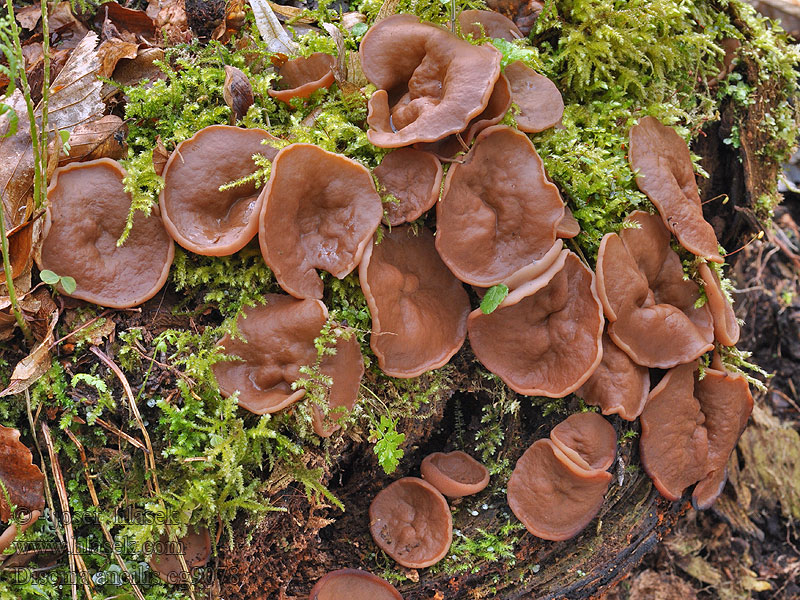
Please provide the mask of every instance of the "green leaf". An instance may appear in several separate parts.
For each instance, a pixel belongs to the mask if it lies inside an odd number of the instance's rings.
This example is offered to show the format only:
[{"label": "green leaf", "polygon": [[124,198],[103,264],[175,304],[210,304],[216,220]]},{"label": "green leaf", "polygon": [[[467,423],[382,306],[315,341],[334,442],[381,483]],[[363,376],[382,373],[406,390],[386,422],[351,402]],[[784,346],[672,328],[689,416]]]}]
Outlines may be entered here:
[{"label": "green leaf", "polygon": [[374,450],[379,462],[386,474],[389,474],[395,471],[404,453],[399,447],[405,440],[405,434],[399,433],[396,430],[397,421],[390,419],[385,416],[381,416],[381,420],[376,429],[374,429],[369,433],[372,437],[377,439]]},{"label": "green leaf", "polygon": [[351,28],[350,32],[353,37],[359,40],[367,32],[368,26],[364,23],[357,23]]},{"label": "green leaf", "polygon": [[48,270],[42,270],[40,273],[40,277],[43,282],[50,285],[54,285],[59,282],[60,278],[57,274],[52,271]]},{"label": "green leaf", "polygon": [[71,277],[67,276],[60,278],[61,285],[64,290],[67,294],[72,294],[76,289],[77,285],[75,279]]},{"label": "green leaf", "polygon": [[496,310],[509,293],[508,287],[504,284],[498,284],[488,289],[480,305],[481,311],[485,314],[489,314]]}]

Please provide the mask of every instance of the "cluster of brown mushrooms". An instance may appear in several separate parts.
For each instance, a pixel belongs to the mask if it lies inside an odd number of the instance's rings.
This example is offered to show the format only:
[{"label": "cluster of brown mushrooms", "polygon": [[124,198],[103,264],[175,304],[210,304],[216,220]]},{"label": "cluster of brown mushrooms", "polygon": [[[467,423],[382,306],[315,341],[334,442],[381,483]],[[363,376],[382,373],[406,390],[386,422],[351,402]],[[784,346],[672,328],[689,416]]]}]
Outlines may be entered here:
[{"label": "cluster of brown mushrooms", "polygon": [[[356,269],[372,318],[371,346],[381,370],[392,377],[410,378],[445,365],[469,337],[476,358],[519,394],[559,398],[575,392],[604,413],[642,421],[641,452],[645,468],[662,495],[675,500],[693,483],[695,505],[709,507],[723,487],[726,461],[751,412],[752,400],[745,378],[726,371],[718,357],[701,372],[699,359],[718,344],[735,345],[739,328],[715,270],[703,261],[723,262],[712,227],[704,220],[688,148],[675,131],[644,116],[630,132],[630,161],[638,182],[661,216],[635,211],[620,232],[604,236],[594,272],[562,242],[581,231],[525,132],[538,132],[558,124],[565,106],[554,84],[519,61],[501,69],[501,54],[492,45],[475,45],[410,14],[387,17],[368,30],[360,45],[362,71],[378,90],[369,98],[368,138],[375,146],[392,149],[373,173],[357,162],[309,144],[282,145],[266,131],[212,125],[178,145],[166,164],[158,214],[137,217],[128,242],[116,247],[130,202],[119,165],[106,159],[59,168],[52,182],[40,266],[77,279],[76,297],[112,307],[133,306],[153,296],[165,281],[173,255],[172,240],[195,253],[218,256],[238,252],[257,234],[262,254],[285,294],[268,294],[263,305],[245,309],[237,322],[239,335],[219,340],[226,354],[238,359],[216,363],[214,371],[223,395],[238,394],[239,405],[256,414],[272,413],[296,403],[306,392],[293,388],[303,366],[319,362],[314,342],[328,318],[319,269],[341,279]],[[572,416],[523,454],[508,485],[509,505],[535,536],[564,540],[580,531],[600,509],[616,447],[613,428],[598,414]],[[423,464],[423,477],[397,480],[377,495],[370,510],[372,537],[392,558],[409,567],[429,566],[448,552],[452,525],[445,497],[459,491],[445,483],[452,460],[438,457]],[[336,352],[318,365],[331,379],[330,407],[353,408],[364,369],[359,343],[343,325]],[[272,95],[286,102],[332,84],[330,56],[316,55],[282,65],[282,89]],[[488,11],[464,11],[458,19],[463,33],[515,39],[522,34],[509,19]],[[361,572],[346,571],[321,579],[311,598],[338,598],[333,590],[355,577],[390,599],[399,595]],[[510,293],[491,314],[472,309],[466,283],[479,295],[500,283]],[[685,277],[681,260],[671,246],[672,236],[697,258],[707,303],[702,304],[700,285]],[[254,153],[272,162],[269,181],[260,191],[255,185],[225,186],[252,173]],[[315,431],[325,437],[336,429],[315,406]],[[409,224],[435,208],[436,231]],[[657,386],[650,390],[650,368],[669,369]],[[500,125],[513,103],[517,128]],[[372,175],[392,201],[384,206]],[[443,181],[443,162],[452,162]],[[381,220],[391,227],[378,233]]]}]

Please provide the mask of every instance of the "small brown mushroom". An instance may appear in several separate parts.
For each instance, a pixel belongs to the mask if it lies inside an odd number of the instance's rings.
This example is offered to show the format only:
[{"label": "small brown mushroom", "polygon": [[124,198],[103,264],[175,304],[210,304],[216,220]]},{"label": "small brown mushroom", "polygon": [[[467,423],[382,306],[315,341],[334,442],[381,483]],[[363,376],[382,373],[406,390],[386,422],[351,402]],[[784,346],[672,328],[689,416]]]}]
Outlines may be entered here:
[{"label": "small brown mushroom", "polygon": [[481,287],[490,287],[504,282],[517,271],[543,259],[554,246],[558,226],[564,215],[564,205],[556,186],[547,180],[542,161],[526,135],[513,129],[497,125],[481,131],[463,164],[453,164],[446,177],[442,199],[437,205],[437,224],[436,247],[444,262],[461,281]]},{"label": "small brown mushroom", "polygon": [[[44,490],[44,475],[37,465],[33,464],[33,457],[31,451],[19,441],[21,431],[0,425],[0,480],[12,504],[28,511],[42,511],[45,505]],[[6,494],[0,488],[0,521],[8,522],[13,516],[6,499]]]},{"label": "small brown mushroom", "polygon": [[340,569],[326,574],[316,583],[309,596],[309,600],[404,600],[393,586],[384,580],[366,571],[354,569]]},{"label": "small brown mushroom", "polygon": [[708,451],[705,473],[694,489],[692,499],[696,509],[708,509],[721,493],[727,478],[727,465],[729,458],[745,427],[753,408],[753,400],[747,381],[742,375],[732,374],[723,367],[720,369],[706,368],[702,379],[696,380],[694,392],[705,418],[704,425],[707,431]]},{"label": "small brown mushroom", "polygon": [[434,487],[420,478],[406,477],[392,483],[376,495],[369,508],[370,524],[370,532],[376,544],[399,564],[409,568],[422,568],[429,567],[445,557],[452,541],[452,519],[448,504],[444,496]]},{"label": "small brown mushroom", "polygon": [[591,376],[576,393],[589,404],[601,407],[603,415],[616,414],[627,421],[634,421],[641,413],[646,403],[650,387],[650,378],[648,369],[633,362],[628,355],[616,346],[605,332],[603,338],[603,355],[600,364]]},{"label": "small brown mushroom", "polygon": [[714,332],[716,339],[725,346],[733,346],[738,342],[740,334],[740,327],[731,303],[722,289],[719,278],[714,270],[704,263],[699,266],[698,272],[704,284],[708,307],[713,318]]},{"label": "small brown mushroom", "polygon": [[439,197],[443,171],[441,163],[433,154],[412,148],[400,148],[387,154],[373,172],[385,192],[395,197],[396,202],[387,203],[385,220],[391,227],[413,221],[434,206]]},{"label": "small brown mushroom", "polygon": [[233,254],[243,248],[258,232],[258,216],[261,206],[260,188],[251,183],[220,191],[220,186],[240,179],[255,172],[257,168],[251,157],[258,153],[271,160],[278,152],[277,148],[262,143],[266,141],[277,142],[275,138],[262,129],[246,129],[221,125],[214,125],[202,129],[192,137],[180,143],[167,161],[163,176],[165,184],[160,196],[160,208],[165,227],[178,244],[191,251],[201,255],[222,256]]},{"label": "small brown mushroom", "polygon": [[500,38],[509,41],[513,41],[524,37],[520,30],[511,19],[497,12],[489,10],[464,10],[459,13],[458,21],[463,37],[472,35],[476,40],[484,36],[491,38]]},{"label": "small brown mushroom", "polygon": [[393,377],[410,378],[443,366],[462,346],[466,336],[466,320],[470,309],[468,296],[462,285],[449,271],[436,252],[433,233],[423,226],[415,236],[410,226],[399,226],[384,234],[382,242],[369,246],[359,267],[359,278],[372,318],[372,331],[370,343],[382,371]]},{"label": "small brown mushroom", "polygon": [[613,427],[601,417],[593,412],[571,416],[551,431],[550,439],[537,440],[519,459],[509,480],[507,495],[509,506],[531,534],[544,539],[557,541],[569,539],[584,529],[599,511],[612,476],[606,470],[614,461],[616,450],[616,437]]},{"label": "small brown mushroom", "polygon": [[471,312],[468,321],[468,332],[473,351],[480,362],[491,371],[501,377],[507,385],[520,394],[553,397],[562,397],[578,389],[592,374],[602,358],[602,336],[604,321],[599,300],[595,291],[594,274],[572,253],[564,249],[554,263],[538,277],[512,291],[494,312],[485,315],[480,309]]},{"label": "small brown mushroom", "polygon": [[689,251],[709,261],[723,263],[716,236],[712,227],[704,218],[689,149],[687,145],[675,130],[662,124],[654,117],[644,116],[630,129],[629,159],[631,166],[637,173],[637,186],[656,206],[666,227],[673,233],[681,245]]},{"label": "small brown mushroom", "polygon": [[484,489],[489,483],[489,471],[485,466],[469,455],[462,451],[454,451],[449,453],[436,452],[429,455],[423,460],[420,467],[422,478],[430,483],[444,495],[451,498],[457,498],[478,493]]},{"label": "small brown mushroom", "polygon": [[466,129],[468,123],[485,109],[500,73],[501,53],[491,46],[475,46],[430,23],[421,23],[416,15],[396,14],[382,20],[373,26],[360,42],[360,55],[363,71],[369,81],[379,88],[370,99],[367,121],[370,126],[367,136],[370,142],[378,147],[395,148],[422,142],[433,142]]},{"label": "small brown mushroom", "polygon": [[259,240],[263,257],[283,289],[297,298],[322,298],[323,284],[316,271],[321,268],[341,279],[355,269],[380,222],[383,209],[369,170],[355,161],[310,144],[292,144],[281,150],[273,161],[270,179],[262,192],[263,204],[259,220]]},{"label": "small brown mushroom", "polygon": [[519,28],[524,36],[528,36],[535,24],[544,7],[544,3],[536,0],[528,0],[521,2],[518,0],[487,0],[486,4],[489,9],[499,12],[512,19]]},{"label": "small brown mushroom", "polygon": [[653,368],[668,368],[693,361],[714,347],[706,332],[699,329],[683,311],[669,304],[657,304],[648,282],[638,265],[619,235],[611,233],[604,236],[601,242],[597,262],[597,290],[609,323],[608,334],[617,346],[623,350],[637,364]]},{"label": "small brown mushroom", "polygon": [[[123,182],[126,172],[115,160],[103,158],[83,163],[73,163],[56,169],[48,191],[48,202],[39,267],[75,279],[78,288],[70,296],[112,308],[129,308],[141,304],[155,295],[166,282],[174,255],[174,244],[158,215],[137,214],[128,238],[122,246],[116,246],[126,224],[131,204],[131,195],[124,190]],[[60,293],[67,293],[59,286]]]},{"label": "small brown mushroom", "polygon": [[[328,404],[331,412],[330,417],[334,420],[341,416],[341,409],[352,410],[358,399],[358,394],[360,383],[365,371],[364,362],[359,341],[353,333],[348,340],[342,337],[338,338],[335,348],[337,354],[326,356],[320,364],[320,372],[332,379],[332,384],[328,392]],[[329,437],[338,429],[340,425],[328,423],[326,417],[318,406],[314,405],[312,414],[314,431],[321,437]]]},{"label": "small brown mushroom", "polygon": [[223,396],[228,397],[238,392],[239,406],[255,414],[274,413],[294,403],[306,393],[304,389],[292,390],[290,385],[300,378],[300,367],[315,364],[317,357],[314,341],[319,334],[328,316],[327,309],[321,301],[312,299],[300,300],[277,294],[267,294],[265,305],[244,308],[236,324],[239,336],[225,335],[217,345],[224,347],[224,354],[239,359],[216,362],[212,368]]},{"label": "small brown mushroom", "polygon": [[190,575],[194,569],[204,566],[208,563],[211,555],[211,542],[208,528],[200,528],[190,527],[187,535],[176,541],[171,541],[166,533],[160,537],[156,545],[156,551],[147,562],[163,581],[173,584],[187,583],[184,573],[178,556],[182,554]]},{"label": "small brown mushroom", "polygon": [[522,131],[533,133],[541,132],[558,124],[562,120],[564,109],[564,102],[561,94],[553,82],[546,77],[538,73],[520,61],[515,61],[505,68],[504,73],[510,83],[512,103],[519,107],[519,111],[515,116],[518,128]]},{"label": "small brown mushroom", "polygon": [[643,467],[662,496],[673,501],[678,500],[686,488],[702,479],[709,471],[707,467],[709,444],[704,416],[699,403],[694,394],[696,361],[670,369],[661,381],[650,393],[646,406],[640,417],[641,425],[640,451]]},{"label": "small brown mushroom", "polygon": [[335,58],[325,53],[317,52],[307,57],[299,57],[288,61],[279,67],[278,72],[280,79],[278,83],[279,89],[267,90],[270,96],[287,104],[294,98],[307,98],[314,92],[320,89],[330,87],[335,81],[333,70]]},{"label": "small brown mushroom", "polygon": [[564,211],[564,216],[559,223],[557,231],[557,237],[565,239],[570,239],[575,237],[581,232],[580,225],[569,208],[570,207],[565,206]]}]

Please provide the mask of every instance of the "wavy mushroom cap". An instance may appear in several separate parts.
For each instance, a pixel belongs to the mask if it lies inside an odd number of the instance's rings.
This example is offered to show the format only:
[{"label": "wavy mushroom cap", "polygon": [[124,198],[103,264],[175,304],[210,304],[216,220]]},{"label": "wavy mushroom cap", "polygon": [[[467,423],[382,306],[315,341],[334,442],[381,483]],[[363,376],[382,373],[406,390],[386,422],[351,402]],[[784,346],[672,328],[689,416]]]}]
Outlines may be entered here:
[{"label": "wavy mushroom cap", "polygon": [[658,304],[669,304],[681,310],[695,326],[707,342],[713,342],[713,325],[712,314],[707,306],[696,306],[701,297],[700,287],[693,281],[685,279],[682,263],[677,253],[670,246],[671,236],[659,217],[643,211],[635,211],[626,217],[625,223],[638,225],[634,228],[624,228],[620,231],[619,236],[648,282],[648,287],[652,290],[654,301]]},{"label": "wavy mushroom cap", "polygon": [[393,586],[384,580],[366,571],[354,569],[340,569],[326,574],[316,583],[309,596],[309,600],[403,600],[401,596]]},{"label": "wavy mushroom cap", "polygon": [[740,375],[731,373],[723,369],[706,368],[703,379],[696,380],[694,392],[705,418],[704,425],[707,431],[708,451],[705,473],[694,489],[692,498],[694,506],[698,509],[708,509],[721,493],[727,478],[727,463],[746,425],[753,408],[753,399],[746,379]]},{"label": "wavy mushroom cap", "polygon": [[314,343],[327,319],[328,311],[321,301],[312,299],[302,300],[276,294],[266,294],[264,305],[244,308],[236,324],[238,334],[235,338],[226,334],[218,343],[224,350],[224,354],[236,358],[215,363],[212,368],[222,395],[228,397],[238,392],[238,406],[256,414],[274,413],[294,403],[304,395],[305,389],[292,390],[290,385],[300,378],[300,367],[315,364],[317,353]]},{"label": "wavy mushroom cap", "polygon": [[476,40],[485,36],[491,38],[500,38],[509,41],[513,41],[524,37],[515,23],[507,17],[497,12],[490,10],[464,10],[458,14],[458,22],[463,36],[472,35]]},{"label": "wavy mushroom cap", "polygon": [[[359,342],[354,333],[349,339],[339,338],[335,346],[336,354],[323,357],[320,366],[320,372],[331,378],[332,384],[328,392],[329,419],[334,421],[342,416],[341,408],[351,412],[357,401],[360,383],[365,371],[364,362]],[[312,405],[313,430],[321,437],[328,437],[339,429],[339,425],[327,422],[323,411],[316,405]]]},{"label": "wavy mushroom cap", "polygon": [[197,254],[216,256],[230,255],[242,249],[257,233],[261,199],[260,188],[253,183],[237,186],[222,192],[219,187],[255,173],[257,167],[251,157],[259,153],[272,161],[279,150],[261,142],[278,140],[262,129],[245,129],[223,125],[212,125],[201,130],[192,137],[180,143],[172,153],[163,172],[164,188],[160,195],[160,208],[166,229],[179,245]]},{"label": "wavy mushroom cap", "polygon": [[564,104],[561,93],[552,81],[532,69],[520,61],[515,61],[505,68],[504,73],[510,84],[512,102],[519,107],[519,111],[515,116],[517,127],[522,131],[530,133],[538,133],[559,124],[563,116]]},{"label": "wavy mushroom cap", "polygon": [[[20,435],[19,430],[0,425],[0,478],[12,504],[32,511],[36,510],[42,511],[45,505],[44,490],[44,475],[37,465],[33,464],[33,457],[31,451],[19,441]],[[5,494],[0,491],[0,521],[7,522],[14,516],[7,502]]]},{"label": "wavy mushroom cap", "polygon": [[595,291],[594,274],[572,253],[564,249],[549,269],[536,278],[511,292],[494,312],[485,315],[480,309],[471,312],[468,321],[468,331],[471,345],[476,357],[487,369],[501,377],[506,384],[520,394],[553,397],[562,397],[578,389],[592,374],[602,358],[602,335],[604,322],[601,305]]},{"label": "wavy mushroom cap", "polygon": [[443,366],[462,346],[466,336],[466,321],[470,309],[468,295],[461,284],[444,265],[436,251],[432,232],[422,226],[416,236],[409,226],[402,226],[385,233],[381,242],[369,246],[359,267],[359,278],[372,318],[372,331],[370,343],[382,372],[394,377],[410,378]]},{"label": "wavy mushroom cap", "polygon": [[279,67],[278,72],[280,79],[278,83],[279,89],[267,90],[270,96],[287,104],[294,98],[308,98],[313,92],[323,88],[328,88],[334,83],[335,79],[333,71],[334,57],[323,52],[316,52],[307,57],[301,57],[289,60]]},{"label": "wavy mushroom cap", "polygon": [[536,442],[520,457],[508,482],[507,491],[507,500],[512,511],[531,534],[544,539],[556,541],[566,540],[576,535],[590,523],[602,506],[612,475],[606,471],[597,469],[587,470],[576,464],[548,439],[541,439]]},{"label": "wavy mushroom cap", "polygon": [[668,368],[693,361],[714,347],[705,332],[701,331],[680,309],[668,304],[657,304],[647,280],[619,235],[611,233],[603,237],[598,254],[597,265],[597,290],[609,323],[608,333],[612,340],[637,364],[653,368]]},{"label": "wavy mushroom cap", "polygon": [[444,161],[449,161],[471,143],[480,132],[489,127],[498,124],[503,118],[511,106],[511,89],[507,78],[501,73],[494,87],[486,108],[476,117],[471,120],[465,130],[458,134],[450,135],[436,142],[413,144],[416,148],[430,152]]},{"label": "wavy mushroom cap", "polygon": [[448,504],[444,496],[434,487],[420,478],[406,477],[392,483],[376,495],[369,508],[370,532],[376,544],[400,565],[410,568],[423,568],[431,566],[446,556],[452,541],[452,519]]},{"label": "wavy mushroom cap", "polygon": [[297,298],[322,298],[323,284],[315,269],[322,269],[341,279],[355,269],[381,220],[383,208],[370,173],[365,167],[355,161],[310,144],[292,144],[281,150],[273,161],[270,179],[262,192],[263,204],[259,221],[259,241],[263,257],[283,289]]},{"label": "wavy mushroom cap", "polygon": [[48,192],[48,201],[39,268],[51,270],[61,276],[72,276],[77,284],[76,290],[69,295],[59,286],[60,293],[111,308],[129,308],[143,303],[153,297],[166,282],[174,255],[174,245],[159,215],[136,213],[133,226],[125,243],[119,248],[116,243],[124,230],[131,204],[131,195],[124,190],[123,182],[126,172],[115,160],[104,158],[82,163],[73,163],[55,170]]},{"label": "wavy mushroom cap", "polygon": [[728,298],[722,289],[720,281],[715,271],[705,263],[699,266],[698,272],[704,284],[708,308],[713,319],[714,335],[719,342],[726,346],[733,346],[738,342],[740,334],[740,327],[733,308]]},{"label": "wavy mushroom cap", "polygon": [[384,19],[373,26],[361,40],[360,55],[364,75],[379,89],[370,97],[367,121],[370,127],[367,136],[370,142],[378,147],[391,148],[406,146],[419,142],[433,142],[466,129],[468,123],[485,109],[500,73],[501,53],[491,46],[475,46],[430,23],[421,23],[416,15],[398,14]]},{"label": "wavy mushroom cap", "polygon": [[708,473],[707,464],[709,448],[705,419],[694,393],[696,362],[671,368],[661,381],[650,393],[646,406],[640,417],[641,425],[640,450],[643,467],[662,496],[673,501],[680,499],[684,490],[704,477]]},{"label": "wavy mushroom cap", "polygon": [[617,447],[616,434],[613,427],[608,421],[595,412],[574,413],[566,419],[555,426],[550,433],[551,441],[573,462],[582,468],[588,470],[599,470],[604,471],[610,468],[614,461]]},{"label": "wavy mushroom cap", "polygon": [[422,478],[430,483],[445,496],[452,498],[457,498],[478,493],[484,489],[489,483],[489,471],[485,466],[469,455],[462,451],[454,451],[449,453],[436,452],[429,455],[423,460],[420,467]]},{"label": "wavy mushroom cap", "polygon": [[676,237],[681,245],[694,254],[713,262],[723,263],[723,259],[719,252],[717,238],[711,225],[704,219],[700,199],[688,146],[675,130],[662,124],[655,118],[648,116],[642,118],[629,131],[629,161],[632,169],[637,172],[636,182],[638,187],[656,206],[665,225]]},{"label": "wavy mushroom cap", "polygon": [[517,271],[543,259],[556,241],[556,232],[564,214],[564,205],[556,186],[547,180],[543,164],[534,147],[525,134],[504,126],[493,126],[480,133],[463,164],[454,164],[447,173],[442,199],[437,205],[437,224],[436,247],[444,262],[461,281],[481,287],[488,287],[504,282]]},{"label": "wavy mushroom cap", "polygon": [[576,393],[590,405],[599,406],[604,415],[615,414],[628,421],[634,421],[641,413],[646,403],[650,387],[650,378],[648,369],[633,362],[629,356],[615,345],[608,335],[604,332],[602,341],[603,345],[603,354],[601,362],[591,376]]},{"label": "wavy mushroom cap", "polygon": [[176,541],[170,541],[168,535],[164,534],[159,539],[156,545],[156,551],[147,562],[150,566],[164,582],[175,584],[184,582],[183,570],[178,555],[183,554],[188,569],[191,575],[192,570],[207,565],[211,555],[211,541],[208,528],[190,528],[187,535]]},{"label": "wavy mushroom cap", "polygon": [[561,221],[559,222],[557,230],[557,237],[565,239],[570,239],[575,237],[581,232],[580,225],[569,208],[570,207],[564,206],[564,215]]},{"label": "wavy mushroom cap", "polygon": [[387,154],[373,172],[385,192],[394,196],[396,202],[387,203],[385,220],[391,227],[415,220],[432,207],[438,201],[443,173],[442,165],[434,154],[411,148],[400,148]]},{"label": "wavy mushroom cap", "polygon": [[527,36],[532,30],[538,17],[541,13],[544,7],[544,3],[535,0],[531,0],[521,3],[517,0],[487,0],[486,4],[489,9],[502,13],[513,20],[524,36]]}]

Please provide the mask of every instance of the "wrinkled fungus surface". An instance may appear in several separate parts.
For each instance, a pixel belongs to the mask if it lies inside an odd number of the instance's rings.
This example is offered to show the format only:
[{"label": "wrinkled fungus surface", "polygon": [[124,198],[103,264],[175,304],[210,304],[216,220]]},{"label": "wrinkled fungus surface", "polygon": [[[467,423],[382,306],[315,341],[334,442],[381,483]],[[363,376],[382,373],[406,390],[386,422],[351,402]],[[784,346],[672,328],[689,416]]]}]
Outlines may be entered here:
[{"label": "wrinkled fungus surface", "polygon": [[731,303],[722,289],[721,283],[715,271],[708,264],[704,263],[698,267],[698,272],[703,282],[707,300],[707,306],[713,318],[714,336],[724,346],[733,346],[738,342],[740,334],[740,327]]},{"label": "wrinkled fungus surface", "polygon": [[420,22],[416,15],[398,14],[384,19],[373,26],[361,41],[360,56],[364,74],[378,89],[369,100],[368,122],[370,129],[367,134],[369,141],[378,147],[395,148],[422,142],[433,142],[466,129],[468,123],[485,109],[500,73],[501,53],[491,46],[475,46],[430,23]]},{"label": "wrinkled fungus surface", "polygon": [[392,483],[376,495],[369,508],[370,531],[374,540],[379,547],[398,563],[408,568],[424,568],[433,565],[446,555],[452,540],[452,518],[446,499],[435,487],[419,478],[406,477]]},{"label": "wrinkled fungus surface", "polygon": [[73,163],[55,170],[48,192],[48,202],[39,267],[75,279],[78,288],[69,295],[59,286],[60,293],[111,308],[128,308],[141,304],[155,295],[166,282],[174,255],[174,244],[167,232],[159,215],[136,214],[128,239],[120,248],[117,243],[124,229],[131,203],[131,196],[124,190],[123,182],[126,172],[115,160],[104,158],[82,163]]},{"label": "wrinkled fungus surface", "polygon": [[445,496],[453,498],[461,497],[477,493],[484,489],[489,484],[489,473],[487,468],[471,456],[462,451],[454,451],[449,453],[437,452],[429,455],[422,461],[420,469],[423,479],[429,482]]},{"label": "wrinkled fungus surface", "polygon": [[356,161],[309,144],[293,144],[281,150],[274,160],[269,181],[262,193],[264,199],[259,222],[259,241],[263,257],[283,289],[297,298],[322,298],[323,284],[315,269],[322,269],[341,279],[355,269],[380,222],[383,209],[370,172]]},{"label": "wrinkled fungus surface", "polygon": [[475,39],[479,39],[484,36],[491,38],[499,38],[511,41],[524,37],[519,29],[513,21],[507,17],[497,12],[489,10],[462,10],[458,16],[458,22],[461,28],[462,36],[472,35]]},{"label": "wrinkled fungus surface", "polygon": [[253,154],[260,154],[272,160],[279,150],[269,145],[263,145],[263,141],[276,141],[268,132],[258,129],[246,129],[221,125],[214,125],[203,129],[177,146],[167,162],[163,175],[165,184],[160,196],[160,206],[165,227],[179,245],[197,254],[219,256],[233,254],[245,246],[257,233],[260,208],[260,189],[252,183],[236,186],[225,191],[219,191],[220,186],[240,179],[253,173],[258,168],[252,159]]},{"label": "wrinkled fungus surface", "polygon": [[359,278],[372,318],[372,331],[370,343],[382,371],[391,376],[405,378],[416,377],[427,371],[441,367],[461,348],[466,336],[466,320],[470,309],[468,296],[462,285],[448,270],[436,252],[432,231],[422,227],[416,236],[410,226],[401,226],[384,233],[382,241],[369,247],[359,268]]},{"label": "wrinkled fungus surface", "polygon": [[602,336],[604,321],[600,304],[595,289],[593,273],[571,252],[564,249],[551,267],[536,278],[512,291],[494,312],[485,315],[480,309],[471,312],[468,321],[469,339],[476,357],[488,369],[499,376],[515,391],[522,394],[552,397],[562,397],[576,390],[591,376],[602,357]]},{"label": "wrinkled fungus surface", "polygon": [[354,569],[341,569],[326,574],[316,583],[309,596],[309,600],[403,600],[401,596],[393,586],[384,580],[366,571]]},{"label": "wrinkled fungus surface", "polygon": [[542,161],[526,135],[510,128],[498,125],[488,128],[479,134],[472,149],[461,164],[452,165],[447,175],[442,199],[437,205],[437,224],[436,247],[444,262],[461,281],[481,287],[489,287],[503,282],[518,270],[542,259],[554,245],[558,226],[564,215],[564,205],[556,186],[547,180]]},{"label": "wrinkled fungus surface", "polygon": [[504,72],[510,84],[512,102],[519,107],[519,112],[514,115],[519,130],[531,133],[541,132],[560,123],[564,110],[564,103],[561,94],[553,82],[546,77],[538,73],[520,61],[515,61],[507,66]]},{"label": "wrinkled fungus surface", "polygon": [[413,221],[434,206],[439,197],[443,171],[441,164],[433,154],[411,148],[401,148],[388,153],[373,171],[385,193],[390,194],[394,197],[394,201],[385,204],[386,215],[384,219],[389,225],[394,226]]},{"label": "wrinkled fungus surface", "polygon": [[304,395],[305,389],[292,390],[290,385],[300,377],[300,367],[315,364],[317,353],[314,343],[327,319],[327,310],[322,302],[312,299],[298,300],[288,296],[268,294],[264,305],[244,308],[236,324],[238,336],[225,335],[218,344],[224,348],[224,354],[236,358],[215,363],[212,367],[221,392],[226,397],[238,392],[238,406],[256,414],[274,413],[294,403]]},{"label": "wrinkled fungus surface", "polygon": [[644,116],[630,129],[629,159],[631,166],[637,173],[637,184],[658,209],[665,225],[675,236],[681,245],[689,251],[710,261],[722,263],[723,259],[719,252],[717,238],[711,225],[704,219],[689,148],[675,130],[662,124],[654,117]]},{"label": "wrinkled fungus surface", "polygon": [[314,91],[331,86],[335,80],[332,68],[335,60],[333,56],[320,52],[316,52],[307,57],[300,57],[287,61],[279,68],[278,73],[280,77],[278,84],[279,89],[269,90],[269,95],[276,99],[288,104],[293,98],[308,98]]},{"label": "wrinkled fungus surface", "polygon": [[[336,354],[325,356],[320,365],[320,373],[333,379],[328,394],[328,405],[331,412],[328,417],[328,421],[334,421],[343,416],[342,408],[348,411],[352,410],[358,399],[359,386],[365,370],[363,357],[357,337],[353,334],[349,339],[339,338],[335,346]],[[317,405],[312,405],[313,430],[321,437],[328,437],[339,429],[338,425],[327,422],[323,412]]]}]

